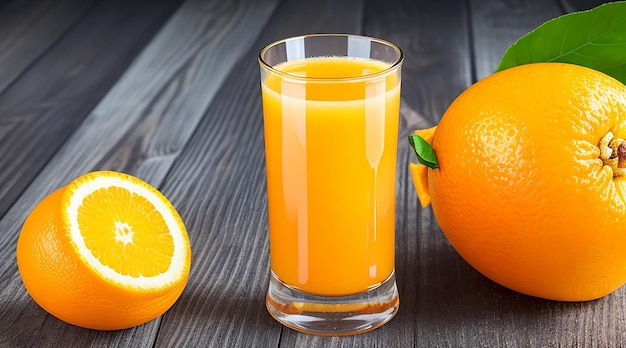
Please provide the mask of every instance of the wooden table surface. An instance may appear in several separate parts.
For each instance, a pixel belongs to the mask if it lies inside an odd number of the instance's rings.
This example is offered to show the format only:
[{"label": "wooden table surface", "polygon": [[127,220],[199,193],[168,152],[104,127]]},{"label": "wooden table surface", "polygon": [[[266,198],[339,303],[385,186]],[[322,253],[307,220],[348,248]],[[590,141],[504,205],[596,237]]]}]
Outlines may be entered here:
[{"label": "wooden table surface", "polygon": [[[33,1],[0,0],[0,245],[0,347],[328,347],[623,346],[626,342],[626,287],[594,302],[574,303],[547,301],[512,292],[486,279],[462,260],[442,235],[430,208],[420,208],[407,167],[416,159],[405,138],[412,130],[435,125],[452,100],[473,82],[492,73],[505,49],[523,34],[548,19],[566,12],[591,8],[601,2],[578,0],[366,0],[179,0],[83,0]],[[270,317],[263,304],[269,277],[267,218],[262,114],[257,54],[265,44],[284,37],[317,32],[350,32],[385,38],[398,44],[405,51],[398,161],[396,237],[396,271],[401,300],[401,310],[391,322],[369,333],[348,337],[315,337],[284,328]],[[161,190],[179,210],[188,229],[194,254],[189,282],[179,301],[164,316],[135,328],[110,332],[89,330],[71,326],[46,313],[33,302],[23,287],[15,261],[16,242],[25,217],[44,196],[85,172],[102,169],[124,171],[144,179]]]}]

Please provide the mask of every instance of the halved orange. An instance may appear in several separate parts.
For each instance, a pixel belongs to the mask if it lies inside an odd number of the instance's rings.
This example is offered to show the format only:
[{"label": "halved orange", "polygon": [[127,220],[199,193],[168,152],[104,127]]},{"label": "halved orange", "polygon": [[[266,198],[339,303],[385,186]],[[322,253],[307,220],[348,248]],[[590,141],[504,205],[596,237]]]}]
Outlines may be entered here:
[{"label": "halved orange", "polygon": [[190,268],[191,254],[188,236],[181,217],[163,194],[142,180],[123,173],[103,171],[89,173],[74,180],[66,186],[52,193],[39,203],[25,221],[17,245],[17,262],[24,285],[34,300],[49,313],[71,324],[92,329],[109,330],[128,328],[154,319],[169,309],[180,296],[186,284]]}]

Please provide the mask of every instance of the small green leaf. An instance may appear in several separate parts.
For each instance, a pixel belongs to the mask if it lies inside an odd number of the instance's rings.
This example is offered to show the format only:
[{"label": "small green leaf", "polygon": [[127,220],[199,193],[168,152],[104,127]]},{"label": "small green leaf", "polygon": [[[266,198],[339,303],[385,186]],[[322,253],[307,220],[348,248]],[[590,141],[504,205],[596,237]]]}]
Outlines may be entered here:
[{"label": "small green leaf", "polygon": [[507,49],[496,71],[500,71],[518,65],[537,62],[559,62],[570,63],[585,66],[605,73],[626,84],[626,1],[621,1],[604,4],[590,10],[571,13],[556,18],[546,22],[521,38]]},{"label": "small green leaf", "polygon": [[431,145],[418,135],[416,134],[411,134],[408,138],[410,143],[416,154],[420,163],[434,169],[439,167],[436,155]]}]

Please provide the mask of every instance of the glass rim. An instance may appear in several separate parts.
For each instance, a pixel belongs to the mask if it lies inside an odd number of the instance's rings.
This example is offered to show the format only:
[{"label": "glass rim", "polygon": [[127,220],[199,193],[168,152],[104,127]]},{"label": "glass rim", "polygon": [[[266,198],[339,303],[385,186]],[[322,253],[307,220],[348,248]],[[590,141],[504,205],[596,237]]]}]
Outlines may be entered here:
[{"label": "glass rim", "polygon": [[[284,78],[288,78],[297,81],[332,82],[349,82],[366,80],[385,75],[400,68],[404,60],[404,53],[400,47],[392,42],[387,40],[369,36],[357,34],[351,34],[332,33],[328,34],[309,34],[284,38],[268,44],[262,49],[258,55],[258,61],[261,67]],[[329,78],[317,77],[306,77],[289,74],[275,68],[263,59],[263,54],[270,49],[280,44],[290,41],[307,39],[312,37],[353,37],[367,39],[390,47],[398,53],[398,58],[385,69],[378,72],[365,75],[350,77],[333,77]],[[373,59],[379,61],[381,60]]]}]

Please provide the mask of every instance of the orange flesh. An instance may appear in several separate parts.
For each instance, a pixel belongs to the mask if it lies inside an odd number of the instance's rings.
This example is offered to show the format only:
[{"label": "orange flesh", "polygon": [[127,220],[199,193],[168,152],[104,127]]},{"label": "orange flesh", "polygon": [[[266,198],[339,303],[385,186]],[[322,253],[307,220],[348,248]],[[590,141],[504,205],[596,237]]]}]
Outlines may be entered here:
[{"label": "orange flesh", "polygon": [[[100,189],[87,196],[79,209],[78,221],[87,247],[103,264],[114,269],[118,273],[136,277],[140,276],[149,277],[164,273],[169,267],[174,250],[173,240],[162,217],[148,200],[123,188],[117,187],[111,187],[107,189]],[[103,205],[108,201],[114,201],[115,204]]]}]

